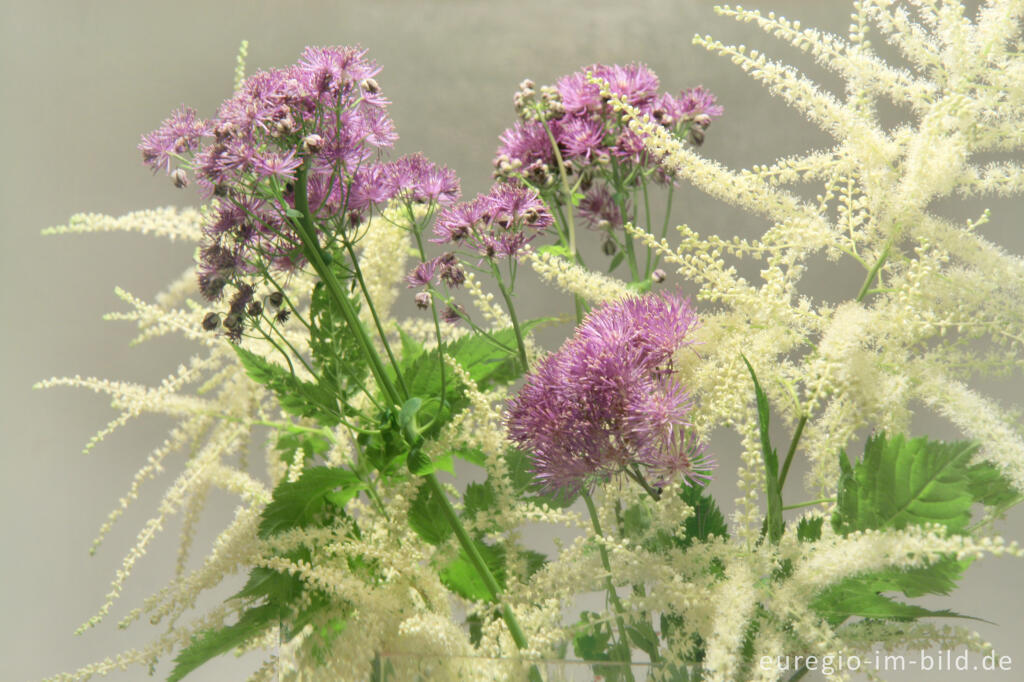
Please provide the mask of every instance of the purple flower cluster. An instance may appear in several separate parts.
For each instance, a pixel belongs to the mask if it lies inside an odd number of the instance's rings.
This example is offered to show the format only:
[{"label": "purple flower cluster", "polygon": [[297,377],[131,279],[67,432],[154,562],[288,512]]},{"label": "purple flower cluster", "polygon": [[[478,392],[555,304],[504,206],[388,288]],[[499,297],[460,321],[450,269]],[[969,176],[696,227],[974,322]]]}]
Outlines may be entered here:
[{"label": "purple flower cluster", "polygon": [[495,164],[499,177],[520,177],[535,186],[542,187],[554,181],[555,161],[549,131],[570,169],[581,172],[589,167],[605,165],[613,158],[623,164],[644,165],[649,164],[641,139],[621,122],[602,94],[598,85],[588,80],[588,72],[608,82],[611,92],[620,96],[664,126],[676,132],[686,129],[694,141],[703,140],[703,133],[713,118],[721,115],[722,107],[716,104],[714,95],[700,87],[682,91],[679,95],[658,92],[659,80],[655,73],[643,64],[611,65],[594,64],[558,80],[555,88],[542,89],[543,97],[538,101],[531,81],[525,81],[514,99],[523,119],[501,135]]},{"label": "purple flower cluster", "polygon": [[309,48],[288,68],[259,71],[246,80],[210,121],[200,120],[192,109],[177,110],[158,130],[144,136],[139,146],[147,166],[170,173],[178,186],[186,185],[189,169],[206,196],[217,196],[216,207],[205,229],[207,239],[201,251],[199,273],[201,290],[211,301],[221,298],[225,285],[263,267],[289,271],[302,263],[301,241],[292,226],[295,204],[294,186],[300,168],[306,167],[308,201],[316,229],[335,234],[360,223],[374,206],[395,198],[410,202],[453,202],[459,195],[459,183],[453,171],[435,166],[419,154],[384,163],[380,151],[393,145],[397,135],[387,111],[388,102],[374,78],[380,69],[361,49],[350,47]]},{"label": "purple flower cluster", "polygon": [[672,354],[690,342],[686,337],[698,322],[688,300],[667,292],[608,304],[589,314],[569,341],[557,352],[544,359],[527,379],[520,393],[509,402],[507,420],[511,440],[532,454],[535,474],[548,490],[572,492],[639,464],[657,486],[678,478],[697,485],[707,482],[712,464],[690,426],[688,415],[694,404],[691,396],[672,375]]},{"label": "purple flower cluster", "polygon": [[487,195],[479,195],[473,200],[446,207],[438,214],[434,227],[434,242],[468,248],[483,257],[491,259],[516,258],[527,243],[546,230],[553,222],[552,215],[535,190],[519,184],[507,183],[496,183]]}]

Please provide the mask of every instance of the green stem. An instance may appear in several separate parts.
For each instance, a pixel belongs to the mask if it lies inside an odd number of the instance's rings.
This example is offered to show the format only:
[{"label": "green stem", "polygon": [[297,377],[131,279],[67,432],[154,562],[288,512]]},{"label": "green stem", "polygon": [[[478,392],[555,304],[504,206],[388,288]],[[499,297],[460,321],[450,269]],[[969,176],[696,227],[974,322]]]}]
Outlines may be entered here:
[{"label": "green stem", "polygon": [[[433,495],[441,502],[442,512],[454,531],[461,546],[494,600],[500,604],[503,618],[517,647],[521,650],[528,647],[527,639],[510,607],[501,601],[501,589],[469,534],[459,520],[456,512],[436,476],[432,473],[423,476]],[[531,667],[530,680],[540,682],[540,675],[536,667]]]},{"label": "green stem", "polygon": [[507,310],[511,320],[517,344],[519,356],[524,373],[528,371],[529,367],[524,340],[512,300],[511,295],[504,283],[496,263],[492,259],[490,262],[493,274],[505,301]]},{"label": "green stem", "polygon": [[879,271],[886,261],[889,255],[890,249],[893,243],[892,237],[886,244],[879,258],[870,269],[855,300],[860,303],[866,296]]},{"label": "green stem", "polygon": [[298,169],[294,186],[295,206],[301,217],[292,223],[301,239],[307,256],[317,273],[325,284],[341,310],[346,322],[355,335],[371,370],[380,388],[385,392],[392,403],[396,405],[401,403],[400,395],[388,377],[378,354],[374,348],[354,311],[348,298],[330,267],[326,263],[316,238],[308,203],[307,188],[308,161]]},{"label": "green stem", "polygon": [[[617,161],[613,157],[612,161],[613,177],[613,183],[615,187],[615,192],[613,192],[613,198],[619,210],[621,219],[625,222],[627,218],[624,199],[623,198],[625,191]],[[630,268],[631,276],[633,282],[639,282],[639,270],[633,245],[632,237],[629,232],[624,230],[623,242],[625,251],[627,255],[627,261]]]},{"label": "green stem", "polygon": [[[620,644],[624,655],[622,660],[627,664],[626,671],[627,680],[633,680],[632,672],[629,668],[631,662],[630,647],[623,616],[624,608],[618,596],[611,578],[612,572],[607,550],[603,543],[599,540],[598,547],[602,564],[606,572],[605,585],[608,596],[616,614],[615,618],[616,626],[619,632]],[[591,496],[587,490],[583,488],[581,495],[587,507],[594,531],[599,538],[603,538],[603,534],[595,505]]]},{"label": "green stem", "polygon": [[791,441],[779,478],[779,486],[780,494],[786,480],[798,443],[808,419],[808,415],[802,415],[799,421]]},{"label": "green stem", "polygon": [[409,398],[409,392],[396,359],[393,353],[374,305],[365,284],[357,258],[351,243],[348,239],[343,239],[343,243],[351,258],[356,278],[370,311],[381,342],[395,371],[398,382],[404,396]]},{"label": "green stem", "polygon": [[625,473],[642,487],[655,501],[659,501],[661,498],[661,493],[650,485],[643,476],[638,465],[634,463],[631,468],[624,469]]},{"label": "green stem", "polygon": [[549,126],[544,121],[544,126],[555,157],[558,168],[564,194],[569,206],[567,222],[568,239],[569,243],[568,246],[570,253],[575,254],[576,250],[576,244],[573,213],[573,209],[575,205],[573,201],[573,194],[568,182],[567,174],[561,154],[556,140]]},{"label": "green stem", "polygon": [[813,506],[830,502],[834,502],[837,498],[823,498],[815,500],[781,507],[783,511]]}]

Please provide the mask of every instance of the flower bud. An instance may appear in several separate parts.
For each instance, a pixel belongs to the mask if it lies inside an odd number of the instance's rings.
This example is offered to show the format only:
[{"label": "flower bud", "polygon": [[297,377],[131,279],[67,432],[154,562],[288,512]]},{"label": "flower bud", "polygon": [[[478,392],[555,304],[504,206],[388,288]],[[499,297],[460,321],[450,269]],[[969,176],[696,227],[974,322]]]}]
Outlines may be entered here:
[{"label": "flower bud", "polygon": [[380,87],[376,80],[372,78],[367,78],[360,82],[361,88],[367,92],[371,94],[376,94],[380,92]]},{"label": "flower bud", "polygon": [[610,239],[606,239],[602,245],[602,250],[605,255],[609,256],[613,256],[617,251],[617,246],[614,240],[609,238]]},{"label": "flower bud", "polygon": [[185,188],[189,183],[187,173],[182,169],[178,168],[173,171],[170,176],[173,183],[176,188]]},{"label": "flower bud", "polygon": [[416,306],[421,309],[425,309],[430,306],[431,298],[430,294],[424,291],[416,294],[415,299]]},{"label": "flower bud", "polygon": [[252,301],[248,306],[246,310],[247,314],[251,317],[255,318],[260,316],[263,311],[263,304],[259,301]]},{"label": "flower bud", "polygon": [[237,331],[241,329],[243,325],[243,319],[241,313],[233,312],[226,316],[223,323],[225,327],[230,331]]},{"label": "flower bud", "polygon": [[317,134],[310,134],[302,139],[302,150],[307,153],[317,153],[323,148],[323,138]]},{"label": "flower bud", "polygon": [[661,283],[665,281],[667,276],[664,270],[659,268],[652,271],[651,278],[654,283]]},{"label": "flower bud", "polygon": [[270,306],[275,309],[280,308],[283,302],[283,295],[281,291],[276,291],[267,296],[267,301]]},{"label": "flower bud", "polygon": [[207,331],[214,331],[219,326],[221,321],[218,313],[214,312],[210,312],[203,318],[202,325],[203,329]]}]

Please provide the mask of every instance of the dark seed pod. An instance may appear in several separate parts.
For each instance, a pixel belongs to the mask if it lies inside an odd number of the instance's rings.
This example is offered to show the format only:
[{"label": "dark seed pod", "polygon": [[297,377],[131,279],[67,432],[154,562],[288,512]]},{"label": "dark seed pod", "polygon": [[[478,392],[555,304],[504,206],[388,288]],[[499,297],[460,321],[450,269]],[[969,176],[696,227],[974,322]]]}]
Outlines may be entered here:
[{"label": "dark seed pod", "polygon": [[220,315],[215,312],[210,312],[203,318],[202,325],[203,329],[207,331],[215,331],[220,325]]},{"label": "dark seed pod", "polygon": [[275,309],[280,308],[283,302],[283,295],[281,291],[276,291],[267,296],[267,301],[270,306]]}]

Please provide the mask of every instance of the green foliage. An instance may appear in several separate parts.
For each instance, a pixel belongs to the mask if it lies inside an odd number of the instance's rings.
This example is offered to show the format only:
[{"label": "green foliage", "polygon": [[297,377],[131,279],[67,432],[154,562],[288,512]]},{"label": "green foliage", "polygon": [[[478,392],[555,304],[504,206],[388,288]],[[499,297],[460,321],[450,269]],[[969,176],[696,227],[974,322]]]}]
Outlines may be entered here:
[{"label": "green foliage", "polygon": [[802,542],[812,542],[820,540],[824,519],[821,515],[801,518],[797,526],[797,537]]},{"label": "green foliage", "polygon": [[276,449],[280,454],[280,459],[290,465],[294,464],[296,456],[300,454],[304,462],[308,463],[318,456],[328,452],[331,443],[325,437],[311,432],[279,432],[276,444]]},{"label": "green foliage", "polygon": [[[441,570],[440,577],[447,588],[469,600],[494,602],[495,599],[474,566],[464,549],[460,549],[459,555]],[[504,590],[506,584],[505,553],[503,548],[487,544],[479,540],[473,540],[474,544],[501,590]]]},{"label": "green foliage", "polygon": [[323,467],[311,467],[304,470],[298,480],[293,482],[283,481],[274,489],[272,500],[263,511],[258,536],[265,538],[288,529],[310,525],[324,509],[325,502],[329,499],[333,504],[340,507],[367,487],[355,473],[344,469]]},{"label": "green foliage", "polygon": [[776,543],[781,539],[783,532],[782,505],[781,491],[779,483],[779,465],[777,453],[771,446],[769,435],[769,405],[767,397],[761,388],[753,368],[745,357],[741,356],[748,369],[754,384],[758,413],[759,428],[766,475],[766,495],[768,508],[765,523],[766,534],[772,543]]},{"label": "green foliage", "polygon": [[427,542],[433,545],[438,545],[445,541],[453,532],[451,525],[444,514],[444,502],[437,497],[430,485],[421,485],[415,498],[409,508],[407,517],[411,528]]},{"label": "green foliage", "polygon": [[275,394],[282,409],[286,412],[297,416],[314,418],[322,426],[332,426],[339,423],[340,413],[337,399],[331,390],[320,384],[300,380],[288,370],[265,359],[235,344],[234,348],[249,377],[257,383],[265,386]]},{"label": "green foliage", "polygon": [[868,439],[863,460],[853,469],[843,452],[839,453],[842,473],[835,514],[831,522],[836,531],[845,534],[858,530],[881,529],[902,529],[909,525],[931,523],[944,525],[950,532],[962,532],[968,524],[973,503],[972,487],[988,488],[991,484],[987,470],[970,468],[969,461],[978,448],[977,444],[969,442],[946,443],[920,438],[907,440],[900,434],[888,440],[883,433]]},{"label": "green foliage", "polygon": [[[322,282],[317,282],[312,292],[310,312],[310,343],[313,365],[322,387],[344,398],[355,392],[364,381],[368,372],[368,367],[364,361],[358,338],[346,322],[340,307]],[[349,297],[353,310],[358,310],[359,304],[358,298]]]},{"label": "green foliage", "polygon": [[641,543],[644,548],[654,553],[660,553],[672,548],[685,550],[695,542],[705,542],[713,536],[728,538],[727,526],[723,515],[713,498],[705,493],[703,488],[698,486],[683,486],[679,493],[680,498],[694,509],[694,514],[686,518],[675,532],[669,533],[662,530],[651,533],[652,513],[645,502],[637,503],[623,510],[621,514],[621,522],[624,535]]},{"label": "green foliage", "polygon": [[238,648],[259,635],[268,628],[278,623],[283,612],[280,606],[268,604],[244,611],[235,624],[205,631],[201,634],[194,636],[189,646],[182,650],[175,659],[175,666],[168,678],[168,682],[177,682],[210,659]]},{"label": "green foliage", "polygon": [[[863,459],[854,466],[843,451],[838,455],[841,474],[836,508],[831,525],[841,534],[870,530],[902,529],[912,525],[935,524],[943,526],[951,533],[966,533],[975,502],[996,506],[1012,503],[1017,495],[990,464],[969,464],[979,445],[971,442],[945,443],[924,438],[906,439],[901,434],[889,439],[882,433],[868,439]],[[851,616],[902,621],[925,617],[963,617],[948,610],[933,611],[922,607],[898,602],[882,593],[899,592],[910,598],[931,594],[944,595],[951,591],[971,561],[945,556],[927,565],[908,569],[893,568],[845,579],[818,594],[812,603],[814,610],[835,626]],[[813,531],[805,518],[798,530],[799,539],[815,540],[820,534],[820,527]]]}]

